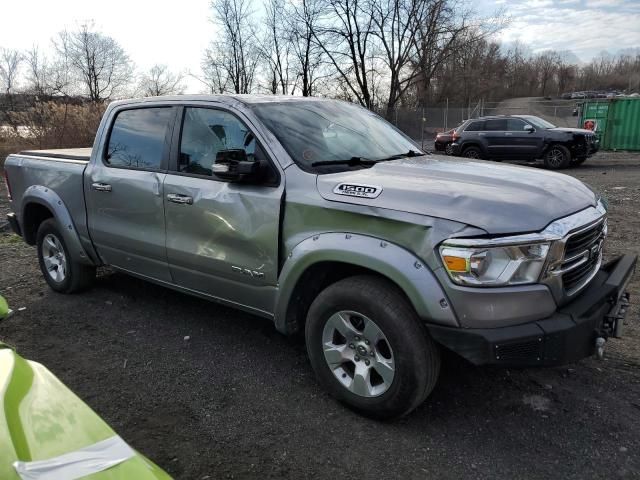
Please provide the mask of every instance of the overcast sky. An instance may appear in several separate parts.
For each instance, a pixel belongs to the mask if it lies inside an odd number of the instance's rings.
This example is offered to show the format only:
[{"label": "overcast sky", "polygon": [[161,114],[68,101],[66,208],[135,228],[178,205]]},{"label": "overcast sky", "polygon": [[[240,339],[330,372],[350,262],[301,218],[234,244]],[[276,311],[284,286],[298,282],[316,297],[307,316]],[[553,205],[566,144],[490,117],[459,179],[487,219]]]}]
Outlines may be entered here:
[{"label": "overcast sky", "polygon": [[[210,21],[209,0],[184,0],[177,2],[150,0],[116,0],[102,1],[78,0],[5,0],[1,9],[0,26],[0,47],[26,49],[37,43],[45,49],[50,48],[52,37],[65,28],[72,29],[81,23],[93,19],[98,29],[116,39],[125,49],[138,68],[145,69],[157,63],[169,65],[171,69],[198,72],[202,53],[216,32]],[[487,15],[502,7],[512,19],[509,26],[500,35],[500,39],[508,43],[517,40],[528,43],[534,52],[547,49],[572,50],[580,60],[587,61],[604,50],[614,53],[622,49],[640,47],[640,0],[482,0],[470,3],[479,14]],[[201,90],[196,81],[190,81],[189,90],[195,92]]]}]

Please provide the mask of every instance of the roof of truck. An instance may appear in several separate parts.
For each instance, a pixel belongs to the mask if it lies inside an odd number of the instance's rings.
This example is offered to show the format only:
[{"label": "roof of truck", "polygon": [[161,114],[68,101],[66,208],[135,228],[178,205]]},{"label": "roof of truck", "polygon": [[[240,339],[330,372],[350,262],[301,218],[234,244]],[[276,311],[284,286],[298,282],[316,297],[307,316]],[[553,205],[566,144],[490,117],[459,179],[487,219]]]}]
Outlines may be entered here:
[{"label": "roof of truck", "polygon": [[287,95],[276,95],[236,94],[222,94],[218,95],[208,94],[200,94],[194,95],[190,94],[188,95],[178,95],[166,96],[148,97],[129,99],[112,102],[115,104],[122,104],[140,102],[152,102],[175,101],[183,102],[198,101],[238,101],[247,104],[287,102],[312,101],[335,101],[334,99],[319,97],[307,97]]}]

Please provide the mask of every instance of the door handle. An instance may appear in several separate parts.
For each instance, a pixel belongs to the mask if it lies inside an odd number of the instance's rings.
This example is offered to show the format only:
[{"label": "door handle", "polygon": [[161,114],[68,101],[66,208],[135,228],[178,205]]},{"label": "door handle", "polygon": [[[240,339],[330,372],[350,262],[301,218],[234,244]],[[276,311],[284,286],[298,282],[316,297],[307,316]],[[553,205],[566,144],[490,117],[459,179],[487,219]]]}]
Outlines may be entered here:
[{"label": "door handle", "polygon": [[92,183],[92,188],[97,191],[104,192],[111,192],[112,190],[112,186],[108,184],[96,182],[97,183]]},{"label": "door handle", "polygon": [[509,132],[505,132],[505,136],[512,136],[513,134]]},{"label": "door handle", "polygon": [[183,195],[179,194],[175,194],[171,193],[172,194],[167,194],[167,199],[171,202],[179,204],[185,204],[192,205],[193,203],[193,198],[190,196]]}]

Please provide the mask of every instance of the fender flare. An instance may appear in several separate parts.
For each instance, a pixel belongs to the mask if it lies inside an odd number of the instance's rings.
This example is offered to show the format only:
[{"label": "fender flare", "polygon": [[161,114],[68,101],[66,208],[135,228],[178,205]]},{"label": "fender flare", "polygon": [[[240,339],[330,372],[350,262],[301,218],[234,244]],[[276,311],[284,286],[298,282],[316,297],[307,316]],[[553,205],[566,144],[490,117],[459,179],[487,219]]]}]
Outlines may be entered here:
[{"label": "fender flare", "polygon": [[291,298],[299,279],[308,268],[320,262],[339,262],[366,268],[386,277],[398,285],[406,295],[420,318],[428,322],[457,327],[459,324],[449,301],[446,295],[432,271],[423,261],[402,247],[377,238],[354,234],[333,232],[314,235],[304,240],[294,247],[287,257],[280,274],[274,312],[276,328],[283,333],[287,333],[286,316]]},{"label": "fender flare", "polygon": [[53,216],[61,228],[61,232],[66,245],[74,259],[83,264],[90,266],[96,265],[83,247],[72,218],[66,206],[57,193],[48,187],[37,185],[32,185],[25,190],[22,200],[21,211],[21,223],[24,229],[25,221],[24,217],[26,208],[29,204],[35,203],[45,207],[52,212]]}]

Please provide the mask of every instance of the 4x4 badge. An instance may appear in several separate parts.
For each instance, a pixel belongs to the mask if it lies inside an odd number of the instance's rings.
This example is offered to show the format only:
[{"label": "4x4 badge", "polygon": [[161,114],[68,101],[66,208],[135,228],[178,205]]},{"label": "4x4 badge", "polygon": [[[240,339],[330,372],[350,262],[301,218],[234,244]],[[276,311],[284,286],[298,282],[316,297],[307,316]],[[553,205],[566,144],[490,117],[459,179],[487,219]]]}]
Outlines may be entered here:
[{"label": "4x4 badge", "polygon": [[340,195],[360,197],[373,199],[378,197],[382,191],[382,187],[370,185],[350,183],[340,183],[333,189],[333,193]]}]

